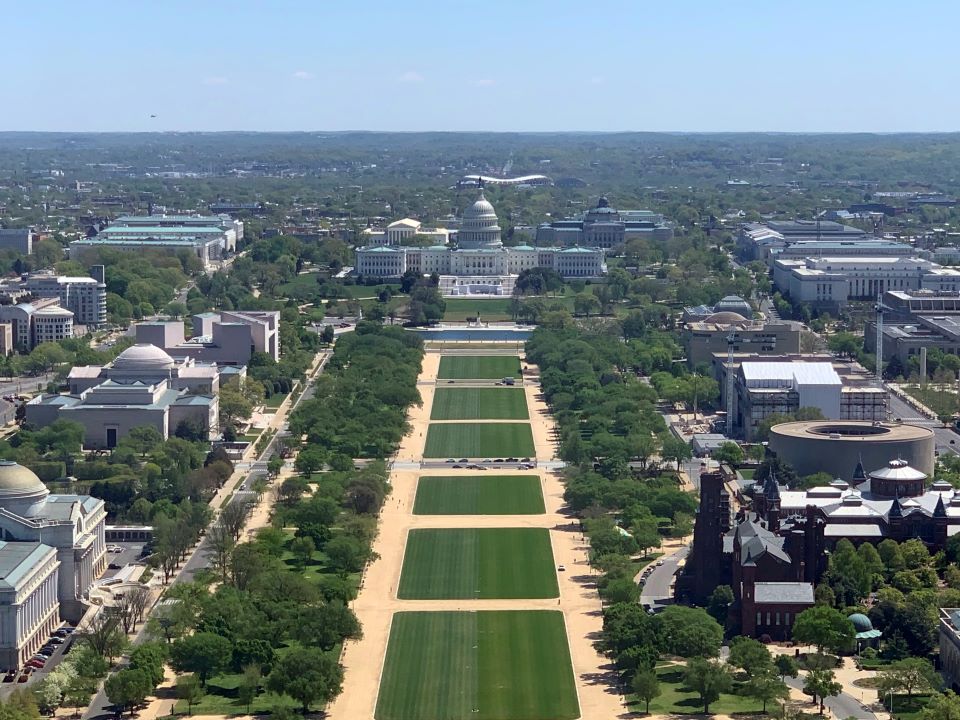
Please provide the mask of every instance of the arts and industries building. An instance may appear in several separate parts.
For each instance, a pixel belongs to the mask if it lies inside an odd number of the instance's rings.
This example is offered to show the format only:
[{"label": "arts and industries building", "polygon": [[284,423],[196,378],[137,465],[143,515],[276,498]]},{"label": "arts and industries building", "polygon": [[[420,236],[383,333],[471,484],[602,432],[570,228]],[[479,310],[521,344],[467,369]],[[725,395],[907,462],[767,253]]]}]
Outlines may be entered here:
[{"label": "arts and industries building", "polygon": [[244,366],[248,365],[253,352],[265,353],[277,363],[280,358],[279,311],[221,311],[197,314],[192,317],[192,336],[186,340],[183,322],[173,321],[143,322],[136,325],[136,338],[138,343],[152,344],[177,359],[189,358],[199,362],[214,363],[221,365]]},{"label": "arts and industries building", "polygon": [[80,366],[72,368],[68,377],[69,394],[40,394],[25,405],[25,419],[28,425],[44,427],[60,419],[75,421],[84,427],[84,449],[111,449],[134,428],[146,426],[155,428],[164,439],[174,435],[184,426],[197,429],[206,439],[214,439],[219,431],[219,404],[217,395],[222,371],[217,365],[197,362],[190,358],[177,361],[158,347],[146,344],[137,344],[123,351],[108,366]]},{"label": "arts and industries building", "polygon": [[16,669],[36,653],[62,621],[78,622],[88,607],[86,600],[93,582],[106,568],[105,513],[103,500],[81,495],[53,495],[32,471],[11,461],[0,461],[0,668]]},{"label": "arts and industries building", "polygon": [[356,272],[358,276],[391,278],[400,277],[410,269],[422,275],[438,274],[440,292],[447,296],[470,295],[511,295],[519,272],[539,267],[551,268],[566,278],[595,278],[607,273],[603,250],[598,247],[532,247],[528,246],[506,247],[502,244],[499,222],[493,206],[486,200],[481,191],[478,199],[464,212],[456,238],[456,246],[413,247],[390,243],[390,235],[385,235],[383,239],[387,244],[367,245],[356,250]]},{"label": "arts and industries building", "polygon": [[81,259],[89,249],[108,248],[130,252],[153,250],[175,253],[181,250],[187,250],[196,254],[205,267],[235,250],[237,242],[243,238],[243,223],[224,215],[197,216],[185,215],[132,215],[120,217],[91,237],[75,241],[70,244],[70,259]]},{"label": "arts and industries building", "polygon": [[[751,490],[750,508],[732,516],[726,471],[702,473],[700,481],[701,500],[695,524],[693,548],[676,587],[677,599],[704,604],[715,586],[729,584],[735,593],[730,619],[739,634],[783,640],[789,638],[796,615],[814,604],[814,588],[826,569],[827,553],[842,538],[855,543],[878,543],[887,538],[900,542],[917,537],[934,552],[944,547],[948,538],[960,531],[960,494],[947,481],[928,482],[929,475],[895,456],[868,473],[860,461],[828,485],[797,491],[787,490],[772,476]],[[879,635],[861,619],[851,617],[859,639],[870,640]],[[865,431],[873,425],[869,423],[859,423]]]}]

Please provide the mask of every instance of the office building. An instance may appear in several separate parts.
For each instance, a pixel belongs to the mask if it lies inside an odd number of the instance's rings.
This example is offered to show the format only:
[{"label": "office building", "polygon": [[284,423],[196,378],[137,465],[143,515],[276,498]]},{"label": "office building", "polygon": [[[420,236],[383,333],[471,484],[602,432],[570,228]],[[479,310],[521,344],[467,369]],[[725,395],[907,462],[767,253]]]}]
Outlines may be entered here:
[{"label": "office building", "polygon": [[776,221],[772,220],[761,223],[743,223],[739,225],[736,238],[738,254],[746,260],[758,260],[769,263],[771,255],[781,252],[786,248],[797,243],[829,243],[854,241],[854,245],[864,242],[873,242],[875,238],[870,238],[865,231],[836,222],[823,220],[792,220]]},{"label": "office building", "polygon": [[607,249],[620,246],[633,239],[647,239],[657,243],[669,241],[673,236],[673,227],[664,221],[663,216],[646,210],[635,210],[619,211],[611,207],[606,197],[601,197],[596,206],[579,217],[540,224],[537,229],[536,240],[538,246],[566,247],[579,245]]},{"label": "office building", "polygon": [[734,405],[733,434],[752,441],[762,421],[773,415],[791,415],[801,408],[816,408],[826,419],[847,420],[885,421],[888,415],[888,396],[886,390],[874,386],[865,379],[861,382],[844,384],[831,362],[781,361],[745,361],[740,363],[734,382]]},{"label": "office building", "polygon": [[212,215],[151,214],[149,215],[130,215],[120,216],[111,222],[108,231],[112,228],[117,230],[119,236],[126,236],[119,233],[119,228],[146,228],[150,229],[163,228],[167,229],[188,228],[199,228],[206,234],[210,228],[216,228],[223,234],[225,252],[234,252],[238,241],[242,241],[244,236],[244,223],[225,214]]},{"label": "office building", "polygon": [[41,343],[74,337],[73,326],[74,314],[70,311],[60,307],[58,298],[42,298],[33,301],[11,305],[0,305],[0,323],[8,323],[11,327],[12,342],[15,349],[21,352],[28,352]]},{"label": "office building", "polygon": [[[58,298],[60,307],[72,311],[74,323],[93,326],[105,324],[107,319],[106,302],[106,287],[103,281],[90,277],[68,276],[58,276],[51,273],[38,273],[27,277],[22,286],[31,296],[39,298]],[[103,278],[103,269],[101,265],[98,272]]]},{"label": "office building", "polygon": [[31,255],[33,250],[34,236],[32,228],[18,228],[8,229],[0,228],[0,251],[12,251],[24,255]]},{"label": "office building", "polygon": [[456,246],[410,247],[387,244],[361,247],[356,250],[356,271],[357,275],[389,278],[402,276],[408,269],[423,275],[437,274],[440,278],[439,289],[445,295],[511,295],[516,278],[520,272],[538,267],[549,267],[565,278],[591,278],[603,276],[606,271],[603,250],[596,247],[536,248],[528,246],[504,247],[501,240],[501,229],[493,206],[486,200],[481,190],[478,200],[464,212],[457,234]]},{"label": "office building", "polygon": [[757,321],[749,320],[734,312],[726,311],[711,314],[701,321],[686,322],[682,335],[688,363],[691,367],[711,364],[715,354],[727,353],[732,343],[734,352],[748,351],[756,355],[779,355],[799,353],[802,330],[800,323],[785,321]]},{"label": "office building", "polygon": [[[883,295],[882,301],[885,308],[883,332],[883,357],[886,362],[896,357],[905,368],[912,357],[919,356],[921,348],[938,349],[945,353],[960,354],[960,291],[939,291],[925,288],[920,290],[888,291]],[[877,326],[875,317],[870,317],[865,324],[864,338],[865,346],[873,350],[876,346],[876,334]]]},{"label": "office building", "polygon": [[140,323],[136,325],[137,342],[155,345],[174,358],[190,358],[197,361],[222,365],[247,366],[253,352],[265,353],[277,363],[280,358],[279,311],[221,311],[201,313],[192,317],[192,335],[188,340],[185,336],[183,322],[177,321]]},{"label": "office building", "polygon": [[155,250],[174,253],[187,249],[196,255],[206,268],[236,249],[236,243],[243,238],[243,222],[224,216],[149,215],[143,216],[127,215],[119,217],[108,226],[98,231],[94,236],[74,241],[70,245],[70,259],[81,259],[88,250],[105,247],[128,252],[141,252],[145,250]]},{"label": "office building", "polygon": [[773,282],[777,289],[797,304],[804,303],[823,308],[843,308],[850,300],[875,300],[879,294],[889,290],[909,291],[925,288],[939,292],[960,290],[960,270],[942,267],[927,260],[915,257],[834,257],[798,259],[777,259],[773,264]]}]

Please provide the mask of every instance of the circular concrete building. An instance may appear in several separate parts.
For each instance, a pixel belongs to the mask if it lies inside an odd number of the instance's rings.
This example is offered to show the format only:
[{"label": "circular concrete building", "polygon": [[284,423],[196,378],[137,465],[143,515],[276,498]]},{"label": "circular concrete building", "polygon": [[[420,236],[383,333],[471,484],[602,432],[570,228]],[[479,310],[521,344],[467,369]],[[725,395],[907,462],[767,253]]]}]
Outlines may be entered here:
[{"label": "circular concrete building", "polygon": [[845,480],[850,480],[858,463],[862,461],[864,470],[868,473],[887,467],[891,460],[899,460],[929,476],[933,475],[935,438],[931,429],[913,425],[890,423],[875,423],[864,421],[823,420],[792,422],[776,425],[770,430],[769,449],[794,468],[800,477],[823,471]]}]

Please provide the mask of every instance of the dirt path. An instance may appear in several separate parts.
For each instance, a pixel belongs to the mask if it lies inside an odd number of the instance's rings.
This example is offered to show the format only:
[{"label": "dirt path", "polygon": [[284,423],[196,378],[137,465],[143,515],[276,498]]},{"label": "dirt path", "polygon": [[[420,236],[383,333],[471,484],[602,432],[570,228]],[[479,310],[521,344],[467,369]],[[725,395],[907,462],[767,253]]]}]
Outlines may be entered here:
[{"label": "dirt path", "polygon": [[[587,547],[574,519],[561,514],[563,487],[559,477],[543,469],[530,471],[496,470],[496,474],[538,476],[541,480],[546,508],[546,515],[488,515],[426,516],[412,514],[418,477],[428,475],[477,474],[473,471],[438,467],[416,471],[394,471],[391,475],[393,491],[381,513],[380,532],[373,549],[379,557],[368,568],[359,595],[352,605],[363,627],[363,639],[346,644],[342,658],[345,670],[344,690],[327,712],[332,720],[364,720],[373,719],[393,613],[411,610],[508,610],[529,609],[560,610],[564,614],[582,714],[584,719],[626,717],[621,696],[610,691],[612,676],[607,661],[592,646],[602,627],[599,601],[587,561]],[[566,567],[558,574],[560,598],[541,600],[398,600],[396,596],[408,530],[429,527],[541,527],[549,529],[556,564]],[[437,376],[440,354],[427,353],[418,382],[424,405],[409,412],[411,431],[402,442],[397,454],[398,462],[418,462],[422,457],[433,396],[432,383]],[[555,460],[556,446],[552,438],[552,421],[535,385],[525,385],[537,458],[541,461]]]}]

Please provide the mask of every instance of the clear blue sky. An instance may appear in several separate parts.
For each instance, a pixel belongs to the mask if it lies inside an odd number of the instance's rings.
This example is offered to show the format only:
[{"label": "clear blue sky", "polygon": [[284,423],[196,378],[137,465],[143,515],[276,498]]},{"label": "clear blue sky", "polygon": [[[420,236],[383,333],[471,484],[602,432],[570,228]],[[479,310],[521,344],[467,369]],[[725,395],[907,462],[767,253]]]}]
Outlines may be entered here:
[{"label": "clear blue sky", "polygon": [[527,0],[369,2],[365,0],[89,0],[13,0],[4,6],[0,58],[0,130],[398,130],[935,131],[960,130],[960,49],[955,35],[960,22],[960,3],[943,0],[727,0],[630,0],[606,2]]}]

